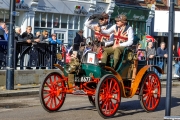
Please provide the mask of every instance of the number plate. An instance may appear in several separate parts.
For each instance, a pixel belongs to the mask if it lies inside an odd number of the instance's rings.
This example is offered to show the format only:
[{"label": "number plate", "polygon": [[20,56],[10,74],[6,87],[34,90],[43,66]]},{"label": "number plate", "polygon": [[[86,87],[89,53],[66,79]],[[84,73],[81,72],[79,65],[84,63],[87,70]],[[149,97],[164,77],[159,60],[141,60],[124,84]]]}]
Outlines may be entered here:
[{"label": "number plate", "polygon": [[75,82],[90,82],[91,81],[91,77],[75,77]]}]

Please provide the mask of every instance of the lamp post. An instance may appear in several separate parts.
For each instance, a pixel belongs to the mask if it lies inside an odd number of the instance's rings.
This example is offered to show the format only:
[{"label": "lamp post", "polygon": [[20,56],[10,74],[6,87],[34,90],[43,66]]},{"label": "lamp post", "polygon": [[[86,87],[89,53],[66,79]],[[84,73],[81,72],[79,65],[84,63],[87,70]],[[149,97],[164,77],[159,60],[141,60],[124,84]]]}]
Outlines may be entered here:
[{"label": "lamp post", "polygon": [[175,20],[174,13],[174,0],[170,0],[169,18],[168,34],[168,55],[167,74],[166,89],[166,102],[165,106],[166,104],[165,111],[165,116],[170,116],[171,112],[171,99],[172,83],[172,48],[174,41],[174,18]]},{"label": "lamp post", "polygon": [[13,90],[14,88],[14,61],[13,63],[14,59],[14,39],[15,27],[14,29],[15,25],[14,27],[15,23],[15,8],[16,0],[10,0],[10,5],[9,20],[10,20],[9,23],[9,32],[8,36],[9,34],[8,38],[9,36],[8,41],[8,50],[7,59],[6,74],[6,89],[9,90]]}]

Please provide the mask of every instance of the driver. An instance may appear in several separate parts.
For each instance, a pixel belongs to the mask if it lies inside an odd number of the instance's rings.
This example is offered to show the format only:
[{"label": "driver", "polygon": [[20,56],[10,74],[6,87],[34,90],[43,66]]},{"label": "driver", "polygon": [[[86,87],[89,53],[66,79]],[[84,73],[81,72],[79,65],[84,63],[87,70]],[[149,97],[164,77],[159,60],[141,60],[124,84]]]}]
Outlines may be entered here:
[{"label": "driver", "polygon": [[130,46],[133,44],[134,34],[133,30],[131,26],[127,25],[127,17],[124,15],[119,15],[119,16],[115,18],[116,24],[114,25],[110,28],[106,30],[104,30],[100,29],[101,33],[103,34],[107,34],[114,33],[114,40],[115,40],[113,45],[112,47],[104,48],[103,56],[101,61],[103,66],[104,65],[106,64],[108,55],[113,54],[114,54],[114,66],[113,64],[114,69],[115,69],[120,57],[120,56],[123,52],[125,47]]}]

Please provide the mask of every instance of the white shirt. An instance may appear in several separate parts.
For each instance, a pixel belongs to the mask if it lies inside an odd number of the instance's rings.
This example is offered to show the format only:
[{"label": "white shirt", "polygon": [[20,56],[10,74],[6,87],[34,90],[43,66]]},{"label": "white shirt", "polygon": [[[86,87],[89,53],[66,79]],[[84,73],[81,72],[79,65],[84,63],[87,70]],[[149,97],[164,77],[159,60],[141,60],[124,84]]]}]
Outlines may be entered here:
[{"label": "white shirt", "polygon": [[[87,19],[85,23],[83,24],[90,29],[94,30],[94,27],[98,25],[98,23],[93,23],[93,21],[94,19],[91,20]],[[114,33],[110,34],[109,40],[112,41],[114,40],[114,35],[112,34]],[[101,26],[101,30],[105,30],[107,26],[108,25],[103,25],[105,26]]]},{"label": "white shirt", "polygon": [[[133,43],[134,37],[134,33],[132,27],[129,27],[127,31],[128,36],[128,40],[126,42],[120,43],[119,42],[120,46],[126,46],[124,47],[129,46],[131,46]],[[114,32],[116,28],[116,24],[114,25],[110,28],[105,30],[101,30],[101,33],[104,34],[110,34],[114,33]]]}]

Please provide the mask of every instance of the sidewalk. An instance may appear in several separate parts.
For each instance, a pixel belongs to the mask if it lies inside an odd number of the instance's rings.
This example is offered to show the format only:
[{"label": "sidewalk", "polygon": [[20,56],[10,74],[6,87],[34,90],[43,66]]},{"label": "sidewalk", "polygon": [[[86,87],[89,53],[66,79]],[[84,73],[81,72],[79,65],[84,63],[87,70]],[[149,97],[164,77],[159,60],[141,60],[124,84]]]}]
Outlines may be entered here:
[{"label": "sidewalk", "polygon": [[14,86],[14,90],[6,90],[5,86],[1,86],[0,89],[0,97],[6,97],[17,96],[21,96],[30,95],[39,94],[39,89],[40,85],[30,84],[28,85],[16,85]]},{"label": "sidewalk", "polygon": [[[39,94],[39,90],[40,84],[31,84],[27,85],[15,85],[14,90],[6,90],[5,86],[0,86],[0,97],[6,97],[17,96],[21,96],[30,95]],[[180,86],[180,81],[176,80],[173,80],[172,85],[172,87],[179,86]],[[162,81],[161,83],[162,87],[166,87],[166,81]]]}]

